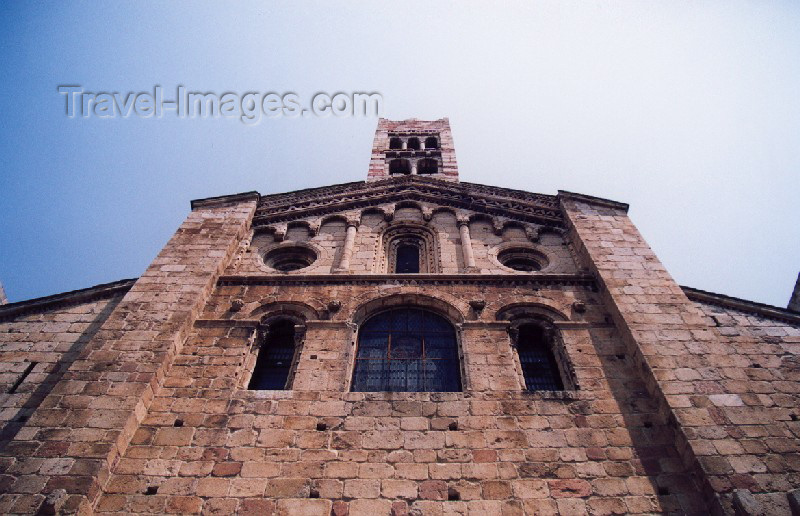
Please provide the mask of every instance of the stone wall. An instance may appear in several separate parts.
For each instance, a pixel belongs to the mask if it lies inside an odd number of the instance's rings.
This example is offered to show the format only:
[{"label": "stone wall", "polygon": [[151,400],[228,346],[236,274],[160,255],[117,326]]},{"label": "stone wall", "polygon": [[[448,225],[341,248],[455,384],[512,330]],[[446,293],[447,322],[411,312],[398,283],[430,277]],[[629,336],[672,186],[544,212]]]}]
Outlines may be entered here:
[{"label": "stone wall", "polygon": [[257,196],[245,195],[195,204],[194,209],[150,266],[113,310],[24,426],[3,449],[2,494],[0,500],[0,513],[71,512],[89,513],[108,479],[111,467],[126,450],[131,439],[160,389],[163,378],[175,355],[179,353],[193,322],[202,309],[219,276],[248,230],[257,202]]},{"label": "stone wall", "polygon": [[721,433],[714,428],[698,431],[698,438],[703,439],[701,451],[709,455],[718,455],[712,477],[713,486],[724,492],[747,489],[766,513],[777,514],[790,512],[786,494],[800,487],[800,320],[793,324],[719,305],[695,303],[706,316],[709,327],[716,335],[717,346],[701,357],[693,356],[681,360],[673,374],[693,382],[695,391],[686,393],[691,401],[701,405],[726,431]]},{"label": "stone wall", "polygon": [[[407,514],[507,514],[701,512],[705,506],[672,444],[675,439],[638,376],[629,355],[590,286],[532,286],[505,284],[410,285],[406,282],[381,286],[339,284],[272,284],[264,279],[240,284],[225,279],[213,295],[170,371],[97,505],[97,512],[269,514]],[[386,307],[412,304],[439,312],[457,325],[463,360],[464,393],[353,393],[348,389],[357,324]],[[568,392],[529,393],[524,391],[505,321],[496,321],[498,312],[508,305],[522,303],[565,315],[556,323],[580,389]],[[255,327],[264,315],[293,312],[320,316],[308,321],[293,391],[250,391],[243,388],[257,339]],[[469,305],[471,299],[484,299],[487,306],[477,314]],[[334,299],[342,304],[334,313],[326,314],[326,305]],[[231,313],[231,300],[241,299],[244,306]],[[586,312],[573,312],[575,300],[585,304]]]},{"label": "stone wall", "polygon": [[751,498],[751,494],[735,490],[744,488],[755,494],[752,498],[763,505],[762,510],[771,514],[790,514],[788,492],[800,487],[800,439],[800,425],[791,418],[800,402],[797,378],[798,344],[798,326],[745,316],[714,312],[691,301],[667,272],[627,216],[625,205],[561,191],[562,202],[570,223],[572,239],[584,264],[596,273],[605,305],[612,316],[651,394],[658,403],[663,418],[674,426],[677,446],[687,467],[692,467],[702,480],[705,493],[716,512],[732,513],[737,498]]},{"label": "stone wall", "polygon": [[[235,259],[227,269],[225,274],[248,275],[272,274],[276,272],[265,265],[263,256],[273,249],[290,247],[298,245],[313,248],[318,258],[310,267],[288,273],[293,275],[322,274],[345,272],[356,274],[383,273],[387,271],[388,252],[384,245],[384,236],[388,230],[406,227],[419,228],[430,233],[432,240],[431,253],[437,264],[437,273],[456,274],[467,271],[463,253],[458,219],[467,220],[476,266],[468,271],[485,274],[511,274],[517,272],[501,264],[497,259],[498,253],[504,249],[514,247],[529,248],[546,257],[547,265],[542,272],[558,274],[573,274],[578,272],[567,240],[557,231],[544,229],[532,242],[530,229],[539,227],[533,224],[507,224],[476,212],[437,207],[426,203],[400,204],[391,203],[364,210],[345,212],[324,217],[315,231],[310,231],[311,221],[305,221],[303,226],[297,220],[278,236],[273,231],[257,230],[250,240],[243,242]],[[338,271],[349,220],[357,223],[353,252],[347,271]],[[387,220],[386,212],[392,213],[391,220]]]},{"label": "stone wall", "polygon": [[127,291],[123,290],[93,301],[80,302],[5,318],[0,323],[0,449],[15,436],[61,378],[86,344],[94,335]]},{"label": "stone wall", "polygon": [[[452,198],[447,206],[409,199],[407,192],[365,208],[356,194],[338,212],[306,192],[297,193],[304,214],[293,219],[280,211],[286,198],[262,203],[259,226],[250,228],[259,199],[257,193],[193,202],[193,211],[164,249],[126,294],[21,314],[0,325],[0,381],[6,390],[0,419],[9,422],[0,454],[0,513],[108,513],[371,514],[690,513],[743,511],[786,514],[800,484],[798,365],[800,319],[786,311],[741,309],[742,303],[712,302],[677,286],[628,218],[624,204],[563,192],[559,196],[566,223],[552,211],[551,200],[507,190],[489,215],[474,203],[469,210]],[[420,306],[447,318],[455,328],[459,345],[462,393],[350,393],[358,327],[373,314],[397,306]],[[521,313],[545,319],[555,328],[561,372],[570,378],[568,391],[526,392],[509,320]],[[255,363],[265,319],[290,316],[304,336],[291,391],[252,391],[245,388]],[[430,274],[388,275],[387,235],[396,228],[413,228],[430,248]],[[304,269],[281,273],[263,264],[265,253],[295,246],[316,250],[316,261]],[[542,273],[521,273],[498,263],[499,252],[518,247],[534,250],[548,262]],[[521,223],[497,212],[500,205],[528,213]],[[494,195],[495,190],[473,184],[471,191]]]}]

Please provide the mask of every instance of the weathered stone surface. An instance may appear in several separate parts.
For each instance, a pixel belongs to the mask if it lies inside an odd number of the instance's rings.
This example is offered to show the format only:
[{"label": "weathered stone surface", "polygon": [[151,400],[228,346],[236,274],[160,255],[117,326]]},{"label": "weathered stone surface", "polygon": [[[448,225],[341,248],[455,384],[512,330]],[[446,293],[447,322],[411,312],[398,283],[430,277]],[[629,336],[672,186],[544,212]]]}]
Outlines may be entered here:
[{"label": "weathered stone surface", "polygon": [[[619,204],[564,192],[557,197],[458,183],[454,157],[441,154],[448,181],[428,177],[380,178],[371,181],[257,198],[253,194],[195,202],[193,212],[140,279],[55,305],[0,308],[0,420],[5,426],[0,448],[0,512],[276,514],[613,514],[734,512],[759,507],[775,515],[797,510],[800,436],[800,319],[785,311],[752,306],[679,287],[664,269]],[[399,306],[416,306],[442,315],[457,331],[461,392],[350,392],[358,328],[372,315]],[[546,320],[564,390],[527,392],[515,338],[519,320]],[[271,320],[289,319],[295,332],[295,354],[287,390],[247,389]],[[386,234],[410,226],[426,234],[427,274],[392,274]],[[264,255],[273,249],[311,248],[316,260],[303,269],[280,272],[265,264]],[[498,261],[504,249],[535,250],[545,268],[538,272],[518,272]],[[441,131],[442,125],[414,122],[403,138],[425,131]],[[386,151],[380,134],[372,158]],[[403,132],[397,123],[384,131]]]}]

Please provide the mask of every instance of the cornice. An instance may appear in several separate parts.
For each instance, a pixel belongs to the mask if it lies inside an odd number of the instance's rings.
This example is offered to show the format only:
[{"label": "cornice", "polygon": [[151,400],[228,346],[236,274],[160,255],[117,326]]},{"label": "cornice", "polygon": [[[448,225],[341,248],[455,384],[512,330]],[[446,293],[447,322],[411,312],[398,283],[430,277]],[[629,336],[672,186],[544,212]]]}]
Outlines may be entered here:
[{"label": "cornice", "polygon": [[800,313],[783,308],[710,292],[685,286],[680,286],[690,300],[700,303],[732,309],[749,314],[790,324],[795,326],[800,325]]},{"label": "cornice", "polygon": [[588,195],[561,190],[558,190],[558,199],[570,199],[594,205],[620,210],[627,213],[629,205],[625,203]]},{"label": "cornice", "polygon": [[8,304],[0,306],[0,321],[8,321],[27,314],[38,313],[58,308],[95,301],[123,294],[132,287],[137,279],[125,279],[114,282],[63,293]]},{"label": "cornice", "polygon": [[220,277],[216,283],[220,286],[238,286],[243,285],[274,286],[359,285],[469,285],[492,286],[523,286],[535,289],[561,287],[578,287],[593,291],[597,290],[596,283],[592,275],[568,274],[357,274],[326,274],[320,275],[283,274],[277,275],[242,276],[229,275]]},{"label": "cornice", "polygon": [[350,183],[262,197],[254,219],[254,226],[294,220],[305,217],[318,216],[339,211],[369,207],[388,202],[412,199],[489,214],[514,218],[563,228],[563,218],[557,197],[470,183],[459,183],[421,176],[403,176],[379,181]]},{"label": "cornice", "polygon": [[261,197],[259,193],[255,191],[250,191],[236,194],[226,195],[193,200],[190,202],[191,210],[203,207],[217,206],[237,203],[252,200],[259,201]]}]

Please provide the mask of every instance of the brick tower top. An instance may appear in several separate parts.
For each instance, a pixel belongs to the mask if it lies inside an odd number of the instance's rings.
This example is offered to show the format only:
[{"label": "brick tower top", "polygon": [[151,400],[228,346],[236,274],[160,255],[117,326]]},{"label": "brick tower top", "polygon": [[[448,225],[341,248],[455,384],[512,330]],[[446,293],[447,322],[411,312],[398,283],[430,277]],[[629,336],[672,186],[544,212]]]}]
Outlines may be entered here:
[{"label": "brick tower top", "polygon": [[404,175],[423,175],[451,181],[458,181],[458,172],[453,141],[448,118],[431,121],[413,119],[398,121],[394,121],[381,118],[378,123],[374,140],[367,181],[374,181]]}]

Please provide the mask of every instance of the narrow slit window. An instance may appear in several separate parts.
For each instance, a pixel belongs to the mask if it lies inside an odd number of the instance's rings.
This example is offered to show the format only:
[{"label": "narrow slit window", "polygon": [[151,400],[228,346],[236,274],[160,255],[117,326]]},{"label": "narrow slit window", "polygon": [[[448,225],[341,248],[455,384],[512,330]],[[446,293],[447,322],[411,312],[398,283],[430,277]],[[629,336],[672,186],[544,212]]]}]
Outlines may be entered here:
[{"label": "narrow slit window", "polygon": [[533,324],[526,324],[519,327],[517,349],[527,391],[534,391],[547,390],[552,391],[565,389],[561,378],[555,358],[552,351],[552,343],[543,327]]},{"label": "narrow slit window", "polygon": [[248,388],[252,390],[285,390],[290,388],[290,376],[296,353],[294,323],[289,320],[280,320],[270,325],[259,349],[255,367]]}]

